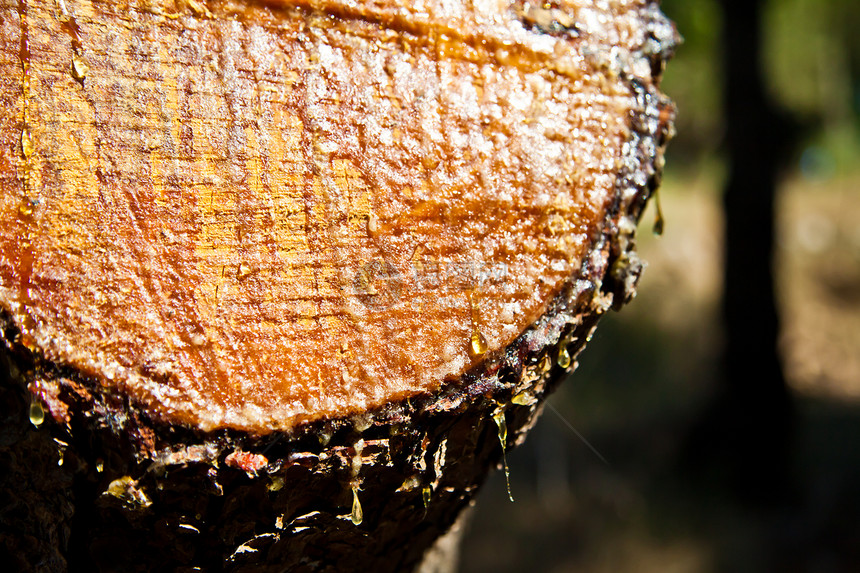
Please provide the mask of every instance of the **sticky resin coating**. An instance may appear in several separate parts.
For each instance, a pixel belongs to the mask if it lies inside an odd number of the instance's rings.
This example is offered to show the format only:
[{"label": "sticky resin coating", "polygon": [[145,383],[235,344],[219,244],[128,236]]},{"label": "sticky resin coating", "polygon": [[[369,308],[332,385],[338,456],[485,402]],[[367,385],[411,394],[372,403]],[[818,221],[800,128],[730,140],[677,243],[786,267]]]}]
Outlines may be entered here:
[{"label": "sticky resin coating", "polygon": [[323,418],[342,417],[435,390],[511,342],[546,311],[548,301],[576,276],[607,219],[638,103],[629,78],[652,84],[647,38],[639,21],[651,6],[635,1],[533,3],[484,0],[465,2],[386,0],[370,3],[326,1],[109,3],[66,0],[59,11],[52,1],[1,7],[0,27],[20,27],[21,45],[3,45],[2,74],[0,96],[8,113],[0,129],[0,305],[20,331],[18,342],[49,360],[99,380],[103,389],[124,393],[159,419],[209,430],[230,428],[263,434]]}]

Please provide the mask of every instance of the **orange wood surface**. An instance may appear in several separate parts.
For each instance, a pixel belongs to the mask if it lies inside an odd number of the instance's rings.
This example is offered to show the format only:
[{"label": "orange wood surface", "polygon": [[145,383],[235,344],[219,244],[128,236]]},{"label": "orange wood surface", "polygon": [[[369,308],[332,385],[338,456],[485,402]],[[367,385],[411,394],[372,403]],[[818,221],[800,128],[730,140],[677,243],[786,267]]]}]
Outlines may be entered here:
[{"label": "orange wood surface", "polygon": [[[523,3],[481,1],[271,2],[0,0],[0,305],[21,329],[20,341],[57,364],[70,366],[144,405],[160,418],[205,429],[233,428],[263,433],[318,419],[353,414],[435,389],[508,344],[545,311],[548,302],[578,271],[608,216],[635,98],[618,73],[624,57],[645,42],[633,23],[639,2],[562,2],[564,11]],[[529,26],[558,30],[573,20],[584,23],[576,33],[539,33]]]}]

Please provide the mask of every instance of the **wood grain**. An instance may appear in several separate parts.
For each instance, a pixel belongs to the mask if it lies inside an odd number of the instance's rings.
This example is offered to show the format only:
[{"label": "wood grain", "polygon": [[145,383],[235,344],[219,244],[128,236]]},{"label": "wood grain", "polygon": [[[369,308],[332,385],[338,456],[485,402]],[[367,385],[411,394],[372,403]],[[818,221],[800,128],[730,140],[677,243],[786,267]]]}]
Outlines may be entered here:
[{"label": "wood grain", "polygon": [[121,391],[159,418],[208,430],[230,428],[265,433],[310,421],[353,414],[435,390],[508,345],[537,319],[580,267],[604,229],[630,133],[630,114],[643,111],[627,76],[652,74],[641,54],[650,40],[639,25],[641,2],[567,2],[552,11],[529,3],[370,2],[101,2],[6,1],[2,8],[3,143],[0,170],[0,307],[10,312],[25,344],[49,360],[95,377],[108,391]]}]

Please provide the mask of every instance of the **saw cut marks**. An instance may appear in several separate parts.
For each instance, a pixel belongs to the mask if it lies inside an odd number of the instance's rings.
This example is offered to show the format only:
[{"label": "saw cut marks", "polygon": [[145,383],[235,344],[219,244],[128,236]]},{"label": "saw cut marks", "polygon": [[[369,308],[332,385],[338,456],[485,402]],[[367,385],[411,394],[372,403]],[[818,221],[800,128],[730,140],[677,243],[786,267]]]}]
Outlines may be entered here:
[{"label": "saw cut marks", "polygon": [[640,1],[538,3],[477,1],[454,6],[447,2],[175,2],[25,1],[0,4],[3,35],[0,95],[6,112],[0,127],[0,304],[20,330],[19,342],[51,361],[97,379],[106,391],[124,393],[159,419],[207,430],[230,428],[263,434],[324,418],[345,417],[435,390],[506,347],[547,310],[548,303],[581,270],[609,218],[634,114],[643,113],[629,78],[651,81]]}]

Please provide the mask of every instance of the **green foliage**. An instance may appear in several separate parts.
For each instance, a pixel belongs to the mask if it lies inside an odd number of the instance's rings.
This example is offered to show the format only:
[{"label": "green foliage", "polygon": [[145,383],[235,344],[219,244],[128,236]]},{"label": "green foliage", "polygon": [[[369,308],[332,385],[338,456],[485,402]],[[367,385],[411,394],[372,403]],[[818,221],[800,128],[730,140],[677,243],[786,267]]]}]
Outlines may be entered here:
[{"label": "green foliage", "polygon": [[[770,97],[805,126],[803,145],[815,144],[831,154],[841,170],[851,168],[860,149],[860,6],[856,0],[772,0],[766,3],[764,14],[764,42],[761,67]],[[723,127],[721,103],[722,73],[720,42],[721,10],[719,0],[664,0],[661,5],[665,13],[674,20],[685,41],[667,68],[663,88],[678,104],[678,139],[670,149],[669,168],[698,167],[702,159],[713,158],[719,148]]]},{"label": "green foliage", "polygon": [[664,11],[675,23],[684,40],[673,59],[667,67],[662,87],[675,101],[678,107],[677,123],[678,133],[677,140],[670,150],[674,157],[669,166],[678,161],[682,163],[696,162],[703,155],[713,153],[720,138],[722,127],[722,114],[720,98],[721,81],[720,58],[718,39],[721,13],[715,0],[666,0],[662,5]]}]

